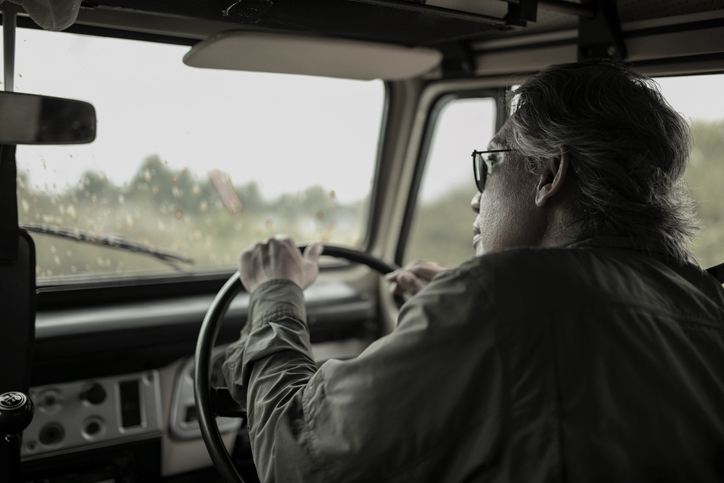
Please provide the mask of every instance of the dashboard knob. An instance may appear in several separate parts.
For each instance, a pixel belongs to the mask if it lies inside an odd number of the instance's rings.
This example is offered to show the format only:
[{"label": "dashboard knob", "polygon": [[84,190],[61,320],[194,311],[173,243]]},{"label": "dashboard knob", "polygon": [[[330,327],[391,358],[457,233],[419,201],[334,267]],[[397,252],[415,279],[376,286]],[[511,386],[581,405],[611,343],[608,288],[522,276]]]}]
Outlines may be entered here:
[{"label": "dashboard knob", "polygon": [[21,392],[7,392],[0,395],[0,434],[5,435],[16,435],[20,433],[28,427],[33,419],[34,411],[34,406],[32,401],[28,396]]},{"label": "dashboard knob", "polygon": [[81,392],[80,397],[81,400],[84,400],[93,405],[98,405],[104,402],[107,396],[107,392],[103,386],[97,383],[93,383]]}]

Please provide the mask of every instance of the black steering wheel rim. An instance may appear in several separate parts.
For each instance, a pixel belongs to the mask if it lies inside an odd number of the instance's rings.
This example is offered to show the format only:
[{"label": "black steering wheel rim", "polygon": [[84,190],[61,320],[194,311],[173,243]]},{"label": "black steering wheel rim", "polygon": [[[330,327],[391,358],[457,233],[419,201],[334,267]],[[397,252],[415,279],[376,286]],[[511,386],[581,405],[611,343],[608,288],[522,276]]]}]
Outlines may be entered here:
[{"label": "black steering wheel rim", "polygon": [[[200,330],[195,353],[194,386],[194,395],[198,420],[204,442],[214,465],[224,480],[229,483],[244,483],[244,480],[235,467],[223,441],[212,410],[210,381],[211,371],[211,355],[221,326],[221,322],[231,302],[243,288],[238,270],[229,279],[218,293],[207,312]],[[397,265],[387,263],[365,252],[334,246],[325,246],[322,254],[345,259],[366,265],[382,274],[386,274],[399,268]],[[300,246],[300,250],[304,250],[305,246]]]}]

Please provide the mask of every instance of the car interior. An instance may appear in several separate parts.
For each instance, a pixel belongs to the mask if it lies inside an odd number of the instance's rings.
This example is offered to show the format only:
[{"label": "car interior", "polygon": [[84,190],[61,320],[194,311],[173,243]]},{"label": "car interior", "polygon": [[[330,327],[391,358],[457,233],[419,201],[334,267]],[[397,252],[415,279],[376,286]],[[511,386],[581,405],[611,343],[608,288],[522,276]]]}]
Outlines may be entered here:
[{"label": "car interior", "polygon": [[701,266],[724,283],[724,94],[724,0],[239,0],[2,0],[4,80],[0,100],[0,364],[0,482],[257,481],[243,411],[230,398],[221,370],[226,347],[237,339],[248,314],[249,296],[238,281],[237,254],[254,243],[284,233],[301,245],[324,242],[319,278],[304,294],[316,362],[356,357],[373,341],[393,331],[403,298],[392,295],[383,274],[421,258],[452,267],[474,256],[470,202],[476,190],[470,167],[470,152],[484,149],[508,116],[507,94],[527,78],[551,64],[610,58],[654,78],[670,104],[690,121],[695,139],[686,178],[696,202],[702,227],[691,248]]}]

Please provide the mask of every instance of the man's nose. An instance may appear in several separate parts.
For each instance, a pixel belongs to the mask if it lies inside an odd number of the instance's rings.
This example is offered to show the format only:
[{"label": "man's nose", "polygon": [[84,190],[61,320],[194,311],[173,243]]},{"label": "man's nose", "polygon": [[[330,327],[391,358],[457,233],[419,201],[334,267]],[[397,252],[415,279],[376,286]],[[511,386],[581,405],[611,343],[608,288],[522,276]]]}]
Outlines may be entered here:
[{"label": "man's nose", "polygon": [[479,213],[480,205],[480,201],[481,193],[479,192],[477,193],[476,193],[471,202],[471,207],[472,209],[475,213]]}]

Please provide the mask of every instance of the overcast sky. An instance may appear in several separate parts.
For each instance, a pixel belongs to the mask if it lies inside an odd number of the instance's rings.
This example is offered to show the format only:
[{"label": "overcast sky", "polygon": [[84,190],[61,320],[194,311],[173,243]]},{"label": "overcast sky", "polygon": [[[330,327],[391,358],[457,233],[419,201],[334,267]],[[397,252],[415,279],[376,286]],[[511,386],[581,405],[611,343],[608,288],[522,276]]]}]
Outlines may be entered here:
[{"label": "overcast sky", "polygon": [[[311,77],[208,70],[189,67],[181,62],[189,47],[82,36],[19,29],[16,68],[16,90],[86,100],[94,104],[98,118],[98,138],[88,146],[56,147],[22,147],[19,162],[30,166],[34,182],[61,189],[66,183],[74,183],[90,165],[102,170],[117,184],[128,181],[148,155],[157,154],[174,169],[185,167],[204,177],[208,170],[216,168],[228,173],[236,185],[258,179],[265,194],[272,196],[318,183],[335,192],[342,201],[364,198],[370,188],[383,105],[384,87],[381,81],[363,82]],[[46,168],[39,172],[38,161],[45,161]]]}]

